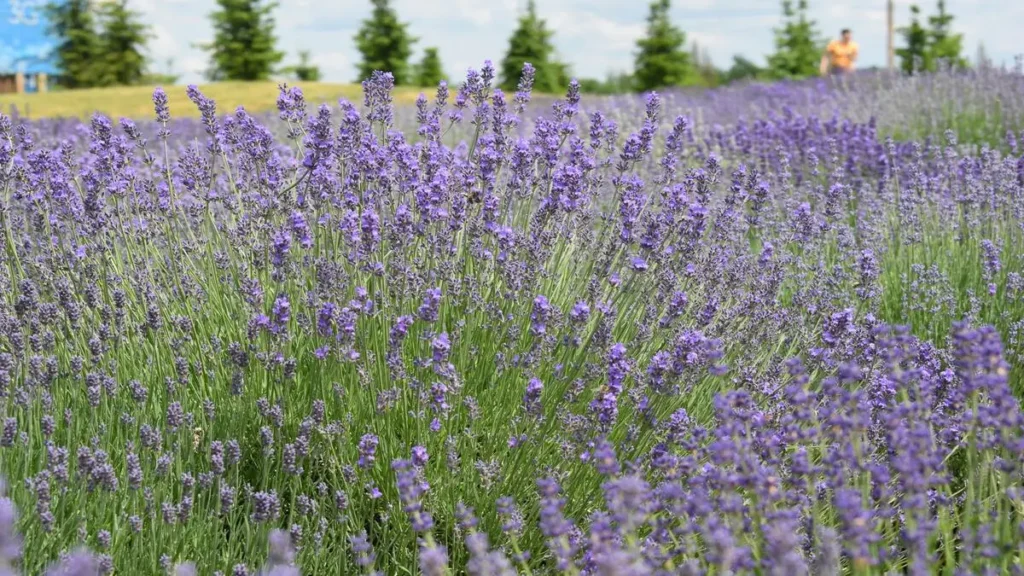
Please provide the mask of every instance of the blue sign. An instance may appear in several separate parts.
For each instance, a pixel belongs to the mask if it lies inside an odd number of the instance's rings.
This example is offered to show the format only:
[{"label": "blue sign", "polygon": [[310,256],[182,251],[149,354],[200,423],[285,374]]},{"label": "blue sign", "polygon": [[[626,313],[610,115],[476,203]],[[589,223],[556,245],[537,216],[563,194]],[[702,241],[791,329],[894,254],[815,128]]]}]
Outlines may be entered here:
[{"label": "blue sign", "polygon": [[43,73],[53,75],[58,72],[53,57],[53,52],[58,42],[50,35],[48,22],[43,9],[49,0],[0,0],[0,74],[22,72],[28,75]]}]

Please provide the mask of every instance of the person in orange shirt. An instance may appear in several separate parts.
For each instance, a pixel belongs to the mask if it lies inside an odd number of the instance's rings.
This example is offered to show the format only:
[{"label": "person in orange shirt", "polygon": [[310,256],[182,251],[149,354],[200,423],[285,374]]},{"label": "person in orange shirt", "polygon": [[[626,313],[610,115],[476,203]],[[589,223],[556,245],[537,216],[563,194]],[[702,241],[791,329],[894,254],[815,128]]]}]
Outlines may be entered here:
[{"label": "person in orange shirt", "polygon": [[830,41],[825,50],[821,60],[820,69],[822,75],[830,74],[846,74],[852,72],[859,53],[859,47],[856,42],[852,40],[850,29],[842,29],[840,39]]}]

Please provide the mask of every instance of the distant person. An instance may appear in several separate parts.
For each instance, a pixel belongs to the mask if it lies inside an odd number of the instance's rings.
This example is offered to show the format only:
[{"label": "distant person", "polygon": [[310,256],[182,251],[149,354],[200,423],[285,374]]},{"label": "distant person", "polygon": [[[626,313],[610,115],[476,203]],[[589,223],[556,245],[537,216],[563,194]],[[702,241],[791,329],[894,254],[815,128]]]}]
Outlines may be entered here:
[{"label": "distant person", "polygon": [[820,69],[822,75],[830,74],[837,75],[844,75],[852,72],[859,53],[859,45],[853,40],[850,29],[842,29],[840,39],[830,41],[825,50],[821,60]]}]

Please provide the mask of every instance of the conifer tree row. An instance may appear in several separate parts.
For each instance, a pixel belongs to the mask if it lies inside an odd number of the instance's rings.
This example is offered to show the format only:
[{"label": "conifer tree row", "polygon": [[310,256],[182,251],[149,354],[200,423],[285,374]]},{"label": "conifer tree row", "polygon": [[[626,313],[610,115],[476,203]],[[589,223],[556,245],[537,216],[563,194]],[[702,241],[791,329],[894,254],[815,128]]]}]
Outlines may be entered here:
[{"label": "conifer tree row", "polygon": [[44,11],[49,24],[49,30],[59,41],[53,56],[61,72],[59,76],[61,84],[69,88],[83,88],[103,86],[136,84],[143,80],[147,67],[146,46],[150,37],[149,29],[142,21],[139,13],[130,9],[127,0],[116,0],[97,5],[89,0],[65,0],[47,4]]},{"label": "conifer tree row", "polygon": [[567,66],[557,59],[552,41],[554,33],[548,29],[546,21],[539,17],[535,0],[529,0],[525,12],[519,17],[517,26],[509,39],[507,52],[499,67],[500,84],[503,89],[510,92],[515,90],[525,63],[531,64],[535,68],[534,90],[541,93],[557,93],[565,90],[569,80]]},{"label": "conifer tree row", "polygon": [[[746,79],[799,79],[815,75],[825,42],[810,14],[810,0],[782,0],[782,25],[775,29],[775,45],[763,68],[738,54],[729,70],[716,68],[707,49],[693,42],[688,49],[687,32],[673,20],[671,0],[650,0],[645,35],[637,41],[632,71],[609,73],[607,80],[580,79],[584,89],[596,92],[648,91],[688,85],[710,86]],[[131,8],[129,0],[116,0],[100,3],[89,0],[54,0],[45,7],[51,33],[60,40],[53,56],[61,70],[59,82],[69,88],[140,84],[155,77],[147,75],[148,61],[146,47],[152,35],[141,14]],[[216,8],[210,15],[214,31],[211,41],[199,46],[209,54],[208,80],[266,80],[279,73],[301,81],[319,81],[321,74],[309,51],[300,51],[298,62],[278,69],[285,55],[277,47],[274,12],[281,6],[276,0],[215,0]],[[370,12],[354,36],[355,46],[361,56],[353,81],[362,82],[376,70],[390,71],[397,85],[434,86],[447,76],[437,46],[425,47],[415,63],[411,61],[418,38],[411,34],[409,23],[402,21],[391,0],[369,0]],[[527,0],[498,67],[498,84],[507,91],[515,90],[527,62],[535,69],[534,89],[540,93],[563,93],[570,79],[570,68],[556,53],[555,32],[541,15],[537,0]],[[935,13],[923,19],[918,5],[910,6],[910,23],[898,30],[905,44],[896,51],[904,73],[934,71],[943,65],[961,68],[969,65],[962,53],[963,35],[953,32],[953,15],[947,12],[945,0],[937,0]]]},{"label": "conifer tree row", "polygon": [[217,0],[217,9],[210,15],[214,30],[214,40],[200,47],[210,54],[210,68],[205,72],[210,81],[235,80],[264,80],[270,77],[276,65],[283,60],[284,54],[276,49],[275,22],[272,14],[278,3],[264,0]]},{"label": "conifer tree row", "polygon": [[953,16],[947,12],[944,0],[938,0],[935,14],[927,18],[927,28],[920,20],[920,8],[916,5],[910,6],[911,20],[909,25],[899,30],[905,45],[895,51],[900,61],[900,69],[907,74],[936,71],[942,65],[957,68],[963,68],[969,66],[962,53],[962,34],[952,33]]}]

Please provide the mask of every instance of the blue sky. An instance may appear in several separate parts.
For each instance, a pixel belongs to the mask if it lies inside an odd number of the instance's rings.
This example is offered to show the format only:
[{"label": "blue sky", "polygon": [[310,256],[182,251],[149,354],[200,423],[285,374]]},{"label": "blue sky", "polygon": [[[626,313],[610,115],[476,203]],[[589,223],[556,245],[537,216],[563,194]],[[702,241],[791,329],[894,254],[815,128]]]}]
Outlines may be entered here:
[{"label": "blue sky", "polygon": [[[416,58],[425,46],[438,46],[447,73],[460,77],[468,67],[479,67],[484,59],[500,60],[507,45],[507,39],[526,0],[395,0],[394,4],[414,36],[418,36]],[[609,71],[630,69],[637,39],[643,34],[647,0],[537,0],[538,10],[555,32],[556,49],[578,77],[602,77]],[[328,81],[353,82],[358,55],[351,39],[370,10],[369,0],[280,0],[277,16],[280,48],[288,52],[288,61],[295,61],[298,50],[310,50]],[[717,65],[729,65],[733,54],[742,54],[760,63],[772,47],[772,28],[780,23],[780,3],[776,0],[672,0],[674,21],[688,33],[688,40],[704,45]],[[192,45],[212,38],[207,14],[214,9],[214,0],[130,0],[134,7],[145,14],[156,35],[150,48],[157,69],[165,71],[167,58],[173,58],[173,69],[185,83],[201,81],[207,57]],[[955,29],[965,35],[965,52],[973,59],[980,39],[995,62],[1012,64],[1015,54],[1024,53],[1019,26],[1024,22],[1024,0],[947,0],[948,9],[956,16]],[[833,37],[843,27],[851,28],[862,49],[861,66],[885,64],[885,0],[810,0],[813,16],[822,32]],[[910,0],[896,0],[896,26],[908,23]],[[920,2],[926,15],[934,9],[934,0]]]}]

